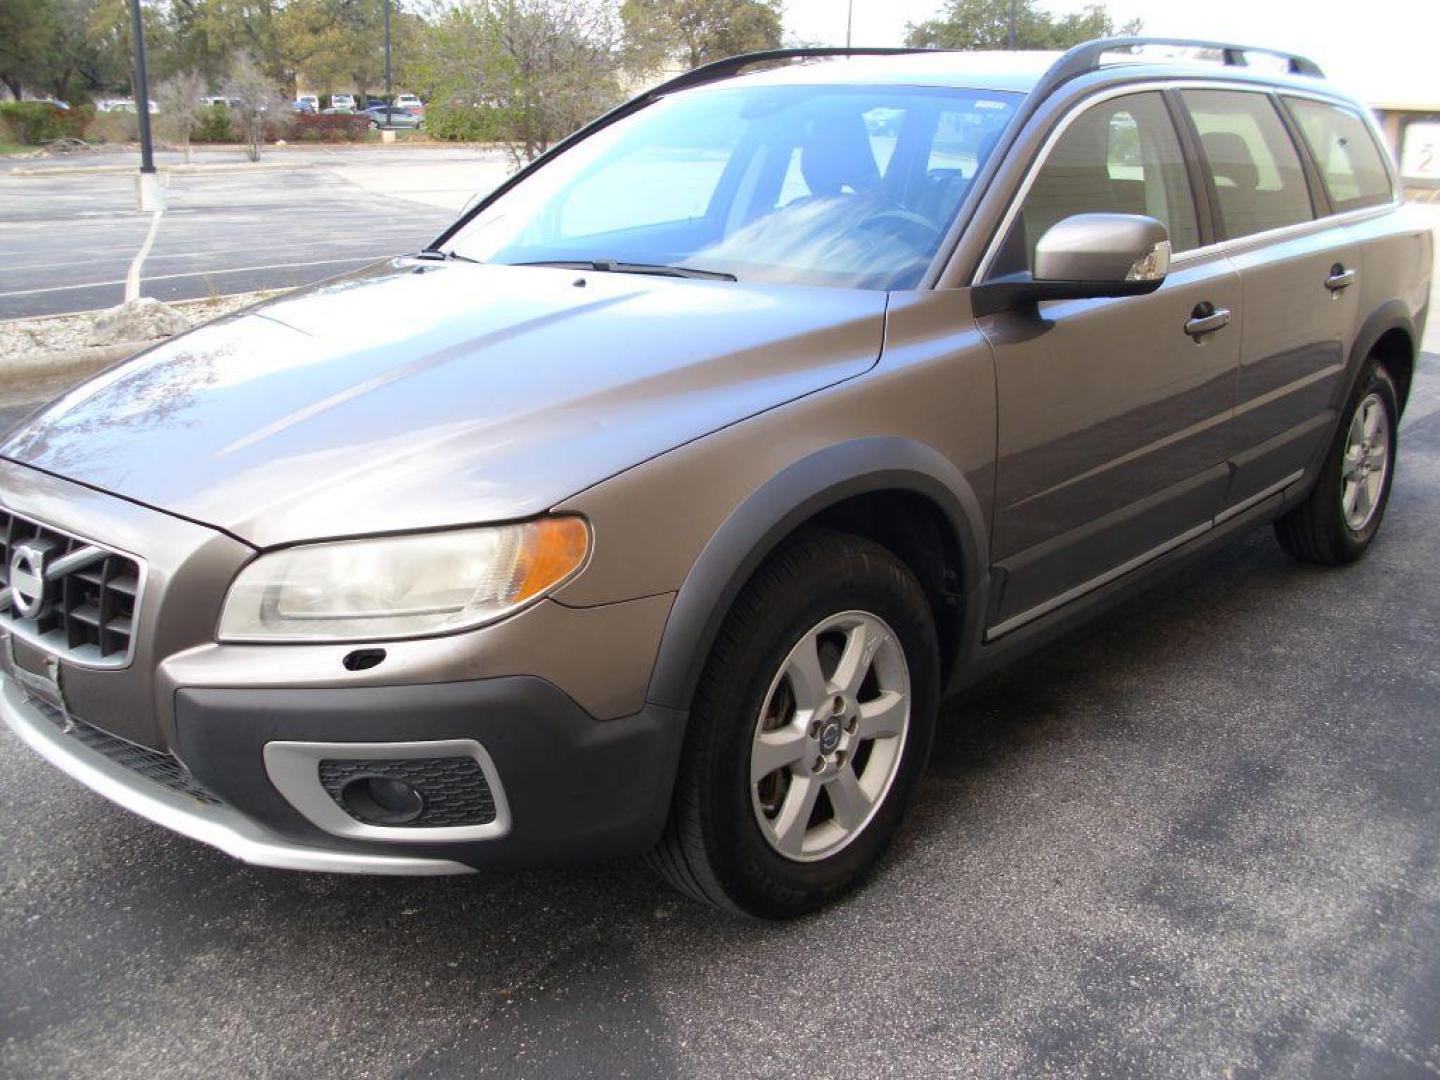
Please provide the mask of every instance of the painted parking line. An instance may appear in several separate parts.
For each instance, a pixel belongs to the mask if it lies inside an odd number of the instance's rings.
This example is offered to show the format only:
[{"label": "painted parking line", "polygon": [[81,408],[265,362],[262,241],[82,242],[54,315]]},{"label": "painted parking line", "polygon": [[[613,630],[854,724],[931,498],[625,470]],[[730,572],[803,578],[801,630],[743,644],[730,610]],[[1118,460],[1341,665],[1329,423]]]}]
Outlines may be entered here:
[{"label": "painted parking line", "polygon": [[[394,250],[379,254],[300,262],[289,262],[159,275],[147,275],[142,279],[146,282],[150,282],[191,278],[215,277],[230,274],[376,261],[395,255]],[[124,279],[79,284],[0,293],[0,298],[35,295],[46,293],[61,292],[127,284]]]},{"label": "painted parking line", "polygon": [[153,214],[151,223],[141,247],[129,267],[125,281],[125,303],[138,299],[140,294],[141,268],[155,241],[163,214],[163,210],[156,210]]}]

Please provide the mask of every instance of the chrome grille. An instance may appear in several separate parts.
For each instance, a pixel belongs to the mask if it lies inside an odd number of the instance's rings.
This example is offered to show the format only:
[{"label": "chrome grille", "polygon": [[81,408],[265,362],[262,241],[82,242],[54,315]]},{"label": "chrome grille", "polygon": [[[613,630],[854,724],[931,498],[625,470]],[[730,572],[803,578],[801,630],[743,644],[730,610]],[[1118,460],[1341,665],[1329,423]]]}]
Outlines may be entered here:
[{"label": "chrome grille", "polygon": [[[143,569],[138,560],[0,508],[0,626],[16,637],[78,663],[94,666],[124,666],[130,659]],[[21,548],[42,554],[45,568],[42,594],[36,612],[24,614],[13,581],[16,557]],[[28,578],[24,588],[33,590],[33,581]]]}]

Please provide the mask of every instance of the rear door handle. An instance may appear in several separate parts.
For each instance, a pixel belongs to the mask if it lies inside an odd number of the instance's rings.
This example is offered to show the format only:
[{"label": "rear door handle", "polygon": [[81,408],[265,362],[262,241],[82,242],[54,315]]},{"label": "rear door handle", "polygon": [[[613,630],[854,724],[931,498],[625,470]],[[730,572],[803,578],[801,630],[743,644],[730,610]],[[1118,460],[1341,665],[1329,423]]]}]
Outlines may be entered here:
[{"label": "rear door handle", "polygon": [[1231,314],[1230,309],[1216,308],[1206,301],[1195,307],[1190,318],[1184,325],[1185,333],[1195,338],[1220,330],[1230,322]]},{"label": "rear door handle", "polygon": [[1332,292],[1338,292],[1348,287],[1354,283],[1357,277],[1357,272],[1353,269],[1347,269],[1341,264],[1337,263],[1332,267],[1329,275],[1324,282],[1326,288]]}]

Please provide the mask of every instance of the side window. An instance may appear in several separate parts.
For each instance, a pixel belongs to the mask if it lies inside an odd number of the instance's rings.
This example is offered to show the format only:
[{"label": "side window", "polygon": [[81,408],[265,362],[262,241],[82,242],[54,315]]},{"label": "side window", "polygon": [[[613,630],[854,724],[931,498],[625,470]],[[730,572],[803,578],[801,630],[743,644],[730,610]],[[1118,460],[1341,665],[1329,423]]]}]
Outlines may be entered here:
[{"label": "side window", "polygon": [[1271,99],[1265,94],[1240,91],[1187,90],[1180,93],[1193,119],[1216,190],[1228,237],[1236,238],[1313,219],[1309,193],[1299,155]]},{"label": "side window", "polygon": [[[1168,110],[1159,93],[1145,92],[1112,99],[1090,107],[1068,126],[1037,173],[1006,246],[1007,252],[994,268],[1000,275],[1021,268],[1015,264],[1023,258],[1025,267],[1031,265],[1037,242],[1050,227],[1073,214],[1100,212],[1139,214],[1156,218],[1167,227],[1175,253],[1198,246],[1199,236],[1194,202],[1180,146]],[[1017,248],[1023,236],[1024,255]]]},{"label": "side window", "polygon": [[1341,212],[1389,202],[1393,196],[1390,179],[1372,134],[1360,117],[1351,110],[1309,99],[1285,98],[1287,103],[1320,170],[1326,190],[1335,209]]}]

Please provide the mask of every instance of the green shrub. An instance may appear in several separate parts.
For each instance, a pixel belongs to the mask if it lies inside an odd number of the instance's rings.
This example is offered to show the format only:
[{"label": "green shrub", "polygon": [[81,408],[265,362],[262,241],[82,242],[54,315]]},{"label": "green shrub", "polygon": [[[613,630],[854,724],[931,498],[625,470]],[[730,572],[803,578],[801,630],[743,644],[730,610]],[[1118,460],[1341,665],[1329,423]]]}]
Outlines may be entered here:
[{"label": "green shrub", "polygon": [[28,145],[42,145],[60,138],[79,136],[84,124],[84,111],[79,109],[65,110],[47,102],[25,101],[0,102],[0,125],[12,141]]},{"label": "green shrub", "polygon": [[437,101],[427,105],[425,116],[425,129],[433,139],[448,141],[479,142],[502,141],[508,137],[509,129],[505,112],[497,108],[485,106],[472,106],[442,103]]},{"label": "green shrub", "polygon": [[191,139],[192,143],[233,143],[237,141],[231,122],[230,111],[224,104],[216,102],[206,111],[201,122],[192,134]]}]

